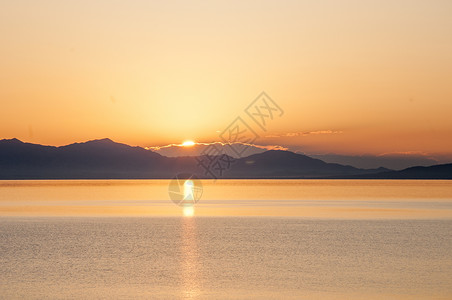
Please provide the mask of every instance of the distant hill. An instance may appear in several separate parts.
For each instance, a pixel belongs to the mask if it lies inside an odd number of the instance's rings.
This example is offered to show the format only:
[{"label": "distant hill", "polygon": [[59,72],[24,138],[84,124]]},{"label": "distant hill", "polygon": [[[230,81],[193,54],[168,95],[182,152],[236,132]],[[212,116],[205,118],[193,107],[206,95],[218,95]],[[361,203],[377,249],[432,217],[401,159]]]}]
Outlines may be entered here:
[{"label": "distant hill", "polygon": [[323,178],[340,175],[342,176],[364,174],[371,174],[389,170],[387,169],[359,169],[354,167],[331,163],[325,163],[324,161],[288,151],[276,150],[270,150],[263,153],[251,155],[247,157],[239,159],[233,166],[230,171],[225,174],[225,177],[234,178]]},{"label": "distant hill", "polygon": [[96,140],[83,143],[77,143],[61,147],[45,146],[34,144],[24,143],[16,139],[0,141],[0,179],[54,179],[113,178],[155,178],[162,166],[166,162],[166,158],[158,154],[139,147],[133,147],[123,144],[116,143],[108,139]]},{"label": "distant hill", "polygon": [[383,172],[375,174],[370,174],[362,175],[355,178],[378,179],[452,179],[452,164],[441,164],[427,167],[419,166],[415,167],[411,167],[403,170],[397,171],[391,171]]},{"label": "distant hill", "polygon": [[407,154],[403,153],[389,153],[381,155],[350,155],[328,154],[320,154],[308,155],[311,157],[320,159],[326,162],[335,163],[346,165],[351,165],[358,168],[363,168],[367,169],[372,168],[385,167],[394,170],[402,170],[414,166],[428,166],[445,163],[449,163],[450,161],[441,157],[436,156],[439,160],[420,154],[411,153]]},{"label": "distant hill", "polygon": [[[41,145],[22,142],[16,139],[0,140],[0,179],[134,179],[171,178],[180,173],[195,173],[201,178],[207,178],[211,177],[197,164],[199,160],[216,158],[203,156],[197,157],[166,157],[152,151],[114,142],[109,139],[94,140],[83,143],[77,143],[59,147]],[[411,168],[397,172],[382,168],[374,169],[361,169],[350,166],[325,162],[321,160],[288,151],[272,150],[238,159],[229,158],[233,161],[230,166],[223,171],[221,178],[409,178],[446,178],[451,179],[451,165],[447,165],[425,168]]]}]

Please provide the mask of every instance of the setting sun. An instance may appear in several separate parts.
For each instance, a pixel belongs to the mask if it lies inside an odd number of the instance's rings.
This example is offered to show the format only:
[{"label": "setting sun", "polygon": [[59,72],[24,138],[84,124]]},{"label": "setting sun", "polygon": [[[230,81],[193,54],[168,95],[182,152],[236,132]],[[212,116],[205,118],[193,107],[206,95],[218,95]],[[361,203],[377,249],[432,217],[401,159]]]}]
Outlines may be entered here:
[{"label": "setting sun", "polygon": [[184,141],[182,144],[182,146],[186,147],[190,147],[195,145],[195,143],[196,142],[192,141],[188,140],[190,141]]}]

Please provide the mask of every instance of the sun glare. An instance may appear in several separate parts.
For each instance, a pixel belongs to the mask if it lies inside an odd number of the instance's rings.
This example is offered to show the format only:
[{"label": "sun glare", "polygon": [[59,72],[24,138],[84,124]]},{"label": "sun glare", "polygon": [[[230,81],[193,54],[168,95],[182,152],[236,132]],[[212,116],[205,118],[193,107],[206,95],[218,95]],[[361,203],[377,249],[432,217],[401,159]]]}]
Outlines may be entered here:
[{"label": "sun glare", "polygon": [[196,142],[192,141],[188,140],[190,141],[184,141],[182,144],[182,146],[186,147],[190,147],[195,145],[195,143]]},{"label": "sun glare", "polygon": [[183,215],[186,217],[193,217],[194,215],[194,206],[186,206],[184,207],[183,208]]}]

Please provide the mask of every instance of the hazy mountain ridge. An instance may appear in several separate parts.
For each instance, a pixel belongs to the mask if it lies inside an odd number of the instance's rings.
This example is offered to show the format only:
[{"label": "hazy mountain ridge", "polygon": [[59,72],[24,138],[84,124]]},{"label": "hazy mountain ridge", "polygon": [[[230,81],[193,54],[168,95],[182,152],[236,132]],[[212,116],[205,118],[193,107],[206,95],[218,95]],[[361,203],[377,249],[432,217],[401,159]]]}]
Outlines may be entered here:
[{"label": "hazy mountain ridge", "polygon": [[[321,178],[342,175],[350,175],[376,173],[382,170],[368,169],[370,170],[360,169],[350,166],[346,166],[338,164],[326,163],[324,161],[288,151],[276,150],[270,150],[259,154],[254,154],[244,158],[239,159],[229,171],[225,175],[225,177],[236,178]],[[383,170],[388,171],[388,169]]]},{"label": "hazy mountain ridge", "polygon": [[[198,164],[196,157],[166,157],[152,151],[114,142],[109,139],[102,139],[56,147],[28,143],[24,143],[16,139],[0,140],[0,179],[120,179],[173,178],[177,173],[186,172],[195,173],[201,178],[210,178]],[[404,176],[412,176],[415,171],[419,178],[429,179],[428,173],[434,169],[415,169],[411,168],[395,172],[384,168],[372,169],[361,169],[350,166],[332,163],[327,163],[321,160],[288,151],[276,150],[271,150],[234,160],[229,169],[224,170],[220,178],[390,178],[404,178]],[[452,177],[452,164],[441,168],[441,173],[435,172],[431,177],[436,179]]]},{"label": "hazy mountain ridge", "polygon": [[411,167],[403,170],[397,171],[389,171],[373,174],[368,174],[356,177],[358,179],[452,179],[452,163],[450,164],[444,164],[429,166],[428,167],[422,166]]},{"label": "hazy mountain ridge", "polygon": [[[445,157],[436,156],[435,158],[429,156],[418,154],[404,154],[390,153],[383,155],[350,155],[328,154],[306,154],[311,157],[320,159],[326,162],[335,163],[346,165],[351,165],[358,168],[363,168],[365,169],[383,167],[394,170],[402,170],[414,166],[429,166],[439,164],[445,164],[451,162]],[[298,152],[304,155],[305,153]]]}]

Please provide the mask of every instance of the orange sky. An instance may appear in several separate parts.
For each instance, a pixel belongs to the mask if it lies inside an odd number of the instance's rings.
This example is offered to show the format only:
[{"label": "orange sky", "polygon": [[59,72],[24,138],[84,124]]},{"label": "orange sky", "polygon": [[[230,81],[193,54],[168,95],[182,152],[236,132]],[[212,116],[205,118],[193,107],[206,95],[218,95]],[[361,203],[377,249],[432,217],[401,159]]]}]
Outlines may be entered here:
[{"label": "orange sky", "polygon": [[105,137],[132,145],[148,146],[178,143],[184,140],[209,141],[218,140],[218,134],[264,89],[284,109],[284,115],[269,124],[267,132],[260,131],[257,143],[282,145],[313,153],[374,154],[404,152],[452,154],[452,140],[452,2],[447,0],[421,1],[192,1],[37,1],[18,0],[0,3],[0,102],[0,138],[18,138],[24,141],[44,144],[59,145]]}]

